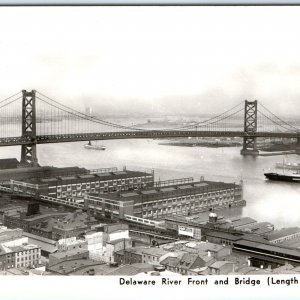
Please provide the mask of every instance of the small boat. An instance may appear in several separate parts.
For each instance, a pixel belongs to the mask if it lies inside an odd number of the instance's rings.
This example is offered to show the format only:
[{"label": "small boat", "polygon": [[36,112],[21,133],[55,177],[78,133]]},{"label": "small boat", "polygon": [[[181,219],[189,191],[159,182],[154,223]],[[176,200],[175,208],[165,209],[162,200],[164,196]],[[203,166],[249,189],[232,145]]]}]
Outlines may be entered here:
[{"label": "small boat", "polygon": [[92,144],[90,140],[87,145],[86,143],[84,146],[84,148],[88,149],[99,150],[106,150],[106,147],[102,145]]}]

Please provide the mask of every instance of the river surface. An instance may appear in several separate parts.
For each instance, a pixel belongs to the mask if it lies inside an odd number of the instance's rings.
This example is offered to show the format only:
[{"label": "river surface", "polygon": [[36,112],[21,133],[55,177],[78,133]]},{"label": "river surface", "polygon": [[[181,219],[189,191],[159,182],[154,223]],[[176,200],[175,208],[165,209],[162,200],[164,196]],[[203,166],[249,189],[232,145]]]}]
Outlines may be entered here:
[{"label": "river surface", "polygon": [[[84,142],[38,145],[38,160],[41,165],[64,166],[75,166],[85,167],[90,169],[112,167],[117,167],[121,169],[125,166],[131,170],[150,171],[154,168],[156,180],[164,180],[185,177],[193,177],[198,181],[202,175],[207,180],[212,180],[228,182],[238,182],[243,178],[244,190],[244,198],[248,205],[238,212],[243,216],[248,216],[260,221],[268,221],[274,224],[277,228],[300,225],[300,184],[276,182],[270,182],[265,179],[263,173],[273,167],[276,162],[282,162],[282,156],[256,157],[247,157],[241,156],[239,147],[214,148],[196,147],[183,147],[159,145],[159,140],[150,140],[121,140],[97,142],[106,146],[106,151],[89,150],[84,148]],[[21,147],[1,147],[0,152],[0,158],[15,157],[20,158]],[[289,155],[287,159],[293,162],[300,162],[300,157],[295,155]]]}]

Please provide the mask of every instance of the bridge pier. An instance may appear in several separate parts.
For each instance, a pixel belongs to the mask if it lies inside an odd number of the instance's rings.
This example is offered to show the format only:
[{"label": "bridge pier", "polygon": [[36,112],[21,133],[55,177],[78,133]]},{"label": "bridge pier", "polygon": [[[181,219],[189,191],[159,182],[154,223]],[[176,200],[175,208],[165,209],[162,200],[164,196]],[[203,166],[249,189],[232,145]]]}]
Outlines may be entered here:
[{"label": "bridge pier", "polygon": [[241,151],[240,150],[241,155],[250,155],[255,156],[259,154],[259,152],[257,148],[257,143],[255,135],[257,131],[257,100],[253,101],[249,101],[245,100],[244,122],[244,128],[243,147]]},{"label": "bridge pier", "polygon": [[243,147],[240,152],[241,155],[248,155],[255,156],[259,155],[259,150],[257,149],[256,142],[256,138],[244,138]]}]

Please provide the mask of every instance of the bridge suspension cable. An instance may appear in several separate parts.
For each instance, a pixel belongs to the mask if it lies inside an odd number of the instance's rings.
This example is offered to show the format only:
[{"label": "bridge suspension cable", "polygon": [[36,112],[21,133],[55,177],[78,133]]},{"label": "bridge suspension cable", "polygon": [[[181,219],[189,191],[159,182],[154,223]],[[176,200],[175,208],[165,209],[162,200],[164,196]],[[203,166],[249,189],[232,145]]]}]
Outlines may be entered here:
[{"label": "bridge suspension cable", "polygon": [[1,138],[12,137],[21,135],[21,130],[22,126],[21,119],[21,101],[18,100],[22,99],[22,96],[17,96],[21,93],[19,92],[1,101],[0,102],[0,134]]},{"label": "bridge suspension cable", "polygon": [[[207,119],[203,121],[199,122],[189,125],[179,127],[170,129],[168,130],[173,130],[188,129],[200,127],[203,127],[211,125],[226,119],[240,112],[244,109],[243,107],[237,111],[233,112],[232,111],[237,108],[243,104],[243,102],[240,102],[240,103],[222,113],[214,117]],[[229,115],[225,115],[228,113],[230,113]]]},{"label": "bridge suspension cable", "polygon": [[51,106],[61,110],[67,113],[82,119],[96,123],[107,126],[121,129],[132,130],[145,130],[133,127],[121,125],[114,123],[113,123],[96,118],[97,117],[87,115],[72,108],[60,103],[57,101],[48,97],[45,95],[39,92],[36,93],[44,97],[57,104],[57,105],[48,102],[48,101],[37,96],[38,99],[46,103]]},{"label": "bridge suspension cable", "polygon": [[[267,108],[261,103],[259,105],[273,117],[278,121],[276,121],[266,116],[266,114],[265,114],[259,110],[258,111],[271,121],[277,125],[283,128],[290,130],[292,128],[298,132],[300,131],[300,129],[288,123],[280,118]],[[285,127],[288,126],[288,128]],[[279,123],[281,122],[282,124]],[[282,125],[283,124],[285,125]]]},{"label": "bridge suspension cable", "polygon": [[[0,105],[6,101],[7,101],[12,98],[13,98],[18,95],[22,93],[20,91],[15,94],[11,96],[0,101]],[[1,105],[0,109],[2,107]]]}]

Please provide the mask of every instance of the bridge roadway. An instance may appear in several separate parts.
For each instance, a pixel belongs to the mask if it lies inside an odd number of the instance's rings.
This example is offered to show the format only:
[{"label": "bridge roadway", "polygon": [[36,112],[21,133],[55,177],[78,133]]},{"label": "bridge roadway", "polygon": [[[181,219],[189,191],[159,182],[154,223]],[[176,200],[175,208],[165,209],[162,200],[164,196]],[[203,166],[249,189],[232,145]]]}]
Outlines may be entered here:
[{"label": "bridge roadway", "polygon": [[242,131],[199,131],[193,130],[189,131],[183,130],[135,130],[137,131],[117,132],[110,132],[88,133],[67,134],[47,135],[37,135],[35,139],[30,136],[16,137],[10,137],[0,138],[0,146],[29,145],[34,143],[39,144],[54,143],[71,142],[95,140],[103,140],[126,139],[157,138],[161,139],[166,138],[191,137],[254,137],[261,138],[259,137],[280,138],[300,138],[300,132],[266,132],[246,133]]}]

